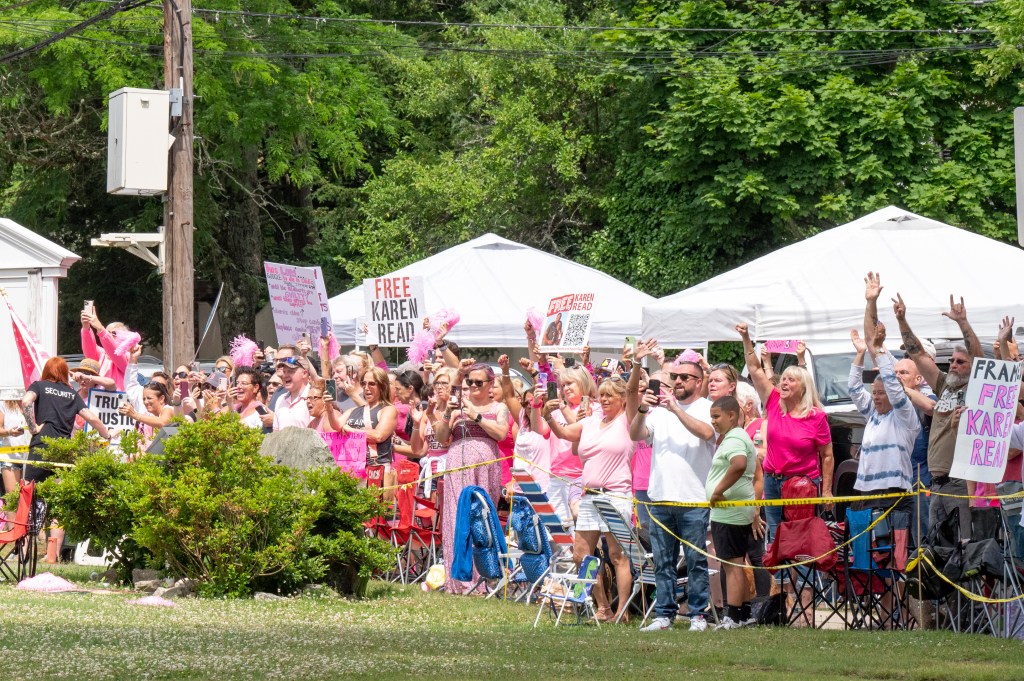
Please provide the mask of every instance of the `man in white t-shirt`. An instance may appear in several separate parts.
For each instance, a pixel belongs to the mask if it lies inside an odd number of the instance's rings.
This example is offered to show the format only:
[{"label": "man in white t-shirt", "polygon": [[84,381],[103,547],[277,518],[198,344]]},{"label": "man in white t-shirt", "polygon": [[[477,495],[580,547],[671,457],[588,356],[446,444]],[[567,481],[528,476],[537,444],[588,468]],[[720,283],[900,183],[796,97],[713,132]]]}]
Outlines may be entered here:
[{"label": "man in white t-shirt", "polygon": [[[691,362],[680,362],[669,375],[672,385],[672,395],[655,396],[650,390],[644,395],[637,414],[631,424],[631,438],[636,441],[647,441],[652,447],[648,495],[653,502],[705,502],[705,483],[714,454],[715,433],[711,425],[710,401],[702,397],[703,371],[699,365]],[[651,536],[657,595],[654,621],[642,630],[654,631],[672,628],[678,609],[675,596],[680,545],[678,537],[703,550],[706,545],[709,517],[709,508],[689,508],[665,505],[652,505],[649,510],[652,517]],[[706,616],[709,599],[709,582],[706,556],[687,547],[685,553],[688,579],[687,597],[691,631],[704,631],[707,627]]]},{"label": "man in white t-shirt", "polygon": [[312,419],[309,413],[306,397],[309,391],[310,366],[307,359],[300,357],[287,357],[277,362],[277,370],[282,379],[285,392],[278,400],[274,413],[273,430],[277,432],[287,427],[294,426],[303,428],[308,427]]}]

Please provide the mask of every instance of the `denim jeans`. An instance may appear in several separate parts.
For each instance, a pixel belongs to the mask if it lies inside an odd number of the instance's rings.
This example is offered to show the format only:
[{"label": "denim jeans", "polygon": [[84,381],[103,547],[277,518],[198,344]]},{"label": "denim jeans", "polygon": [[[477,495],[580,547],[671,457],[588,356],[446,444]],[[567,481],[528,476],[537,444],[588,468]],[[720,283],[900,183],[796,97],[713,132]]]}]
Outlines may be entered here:
[{"label": "denim jeans", "polygon": [[[651,539],[653,558],[655,564],[656,598],[655,612],[657,617],[674,619],[678,611],[676,600],[677,565],[679,558],[680,543],[676,536],[704,550],[706,545],[709,519],[709,508],[686,508],[670,506],[651,506],[650,511],[654,521],[651,526]],[[690,549],[684,549],[688,578],[687,595],[688,611],[690,615],[706,615],[709,601],[709,580],[706,556]]]},{"label": "denim jeans", "polygon": [[648,504],[651,500],[646,490],[636,490],[634,497],[639,502],[649,502],[647,503],[638,503],[635,505],[637,520],[637,528],[641,537],[649,542],[651,531],[650,511],[651,507]]}]

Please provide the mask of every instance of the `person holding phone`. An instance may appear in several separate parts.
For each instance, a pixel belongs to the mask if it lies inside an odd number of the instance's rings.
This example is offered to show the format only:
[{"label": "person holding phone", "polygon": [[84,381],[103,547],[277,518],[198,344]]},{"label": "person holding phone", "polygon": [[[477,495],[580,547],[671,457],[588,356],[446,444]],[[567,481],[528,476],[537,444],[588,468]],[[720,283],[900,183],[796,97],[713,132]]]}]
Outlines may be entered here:
[{"label": "person holding phone", "polygon": [[397,422],[397,411],[391,402],[390,384],[386,372],[377,366],[361,372],[360,381],[366,405],[351,408],[343,414],[343,431],[348,432],[365,431],[367,442],[367,465],[382,465],[389,471],[393,461],[392,440]]},{"label": "person holding phone", "polygon": [[344,422],[341,415],[335,407],[334,401],[325,389],[325,381],[322,379],[311,385],[306,397],[306,402],[312,420],[309,427],[317,432],[341,432],[344,428]]},{"label": "person holding phone", "polygon": [[543,408],[545,422],[557,438],[576,444],[583,465],[582,478],[584,494],[579,506],[572,559],[578,564],[583,557],[594,554],[603,534],[608,546],[608,559],[615,571],[620,611],[612,613],[603,583],[603,575],[599,573],[597,587],[592,591],[598,607],[596,617],[603,622],[624,621],[627,616],[625,607],[632,589],[632,571],[630,561],[593,503],[596,496],[604,496],[625,519],[632,516],[630,463],[634,452],[634,444],[629,431],[629,421],[626,415],[627,383],[617,376],[603,380],[599,390],[601,410],[594,415],[583,417],[571,424],[563,424],[553,416],[562,407],[559,399],[548,401]]},{"label": "person holding phone", "polygon": [[452,397],[452,384],[456,379],[457,371],[449,367],[438,369],[431,385],[432,393],[428,399],[426,408],[411,441],[414,458],[419,458],[425,474],[432,472],[435,460],[439,469],[444,468],[448,444],[437,439],[434,424]]},{"label": "person holding phone", "polygon": [[[549,439],[551,446],[551,474],[549,496],[557,514],[566,528],[572,529],[582,494],[582,463],[574,451],[574,443],[559,437],[551,431],[541,413],[545,398],[550,395],[535,395],[532,405],[531,429]],[[600,413],[600,406],[596,401],[596,386],[590,373],[584,367],[576,366],[558,372],[563,399],[562,407],[556,411],[554,418],[562,425],[568,425],[595,413]]]},{"label": "person holding phone", "polygon": [[[97,316],[95,306],[92,301],[88,301],[89,307],[81,312],[81,338],[82,350],[85,357],[100,362],[100,375],[113,378],[118,390],[124,390],[124,374],[126,370],[128,361],[127,357],[117,355],[116,351],[119,341],[117,336],[128,331],[127,327],[121,322],[112,322],[104,327]],[[97,337],[100,343],[97,347]]]},{"label": "person holding phone", "polygon": [[459,497],[466,486],[475,485],[483,488],[495,503],[500,497],[501,481],[498,442],[505,438],[508,432],[509,414],[507,407],[494,401],[492,391],[494,371],[484,363],[473,363],[465,368],[463,391],[454,395],[443,415],[434,425],[438,441],[449,442],[446,467],[449,472],[445,477],[442,525],[443,549],[447,576],[446,590],[450,593],[465,593],[465,585],[452,579],[451,570],[454,557],[455,524]]}]

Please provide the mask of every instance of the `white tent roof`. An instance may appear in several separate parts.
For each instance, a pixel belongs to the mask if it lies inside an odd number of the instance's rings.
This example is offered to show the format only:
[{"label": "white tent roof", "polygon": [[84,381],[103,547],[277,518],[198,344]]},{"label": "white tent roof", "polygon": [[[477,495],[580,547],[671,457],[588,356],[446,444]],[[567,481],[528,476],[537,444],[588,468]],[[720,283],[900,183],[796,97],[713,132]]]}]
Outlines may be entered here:
[{"label": "white tent roof", "polygon": [[[489,233],[383,276],[421,275],[424,279],[427,315],[446,307],[456,310],[462,319],[449,335],[450,339],[465,347],[518,347],[526,345],[523,327],[528,307],[543,316],[549,300],[555,296],[577,292],[596,292],[590,343],[594,347],[621,347],[626,335],[635,335],[639,332],[642,307],[656,299],[599,271]],[[361,286],[329,299],[334,334],[341,344],[355,344],[357,324],[361,326],[365,313],[363,290]],[[364,342],[360,328],[358,342]]]},{"label": "white tent roof", "polygon": [[993,337],[1004,314],[1024,321],[1024,302],[1015,283],[1024,269],[1024,250],[891,206],[781,249],[643,308],[643,338],[655,338],[668,347],[682,347],[693,341],[739,340],[734,325],[746,321],[755,340],[848,340],[850,328],[862,329],[865,300],[863,279],[868,271],[880,272],[883,289],[879,304],[879,318],[888,325],[890,339],[899,336],[889,299],[900,292],[908,309],[907,319],[918,337],[960,339],[959,327],[940,313],[949,310],[949,294],[964,298],[969,320],[979,336]]}]

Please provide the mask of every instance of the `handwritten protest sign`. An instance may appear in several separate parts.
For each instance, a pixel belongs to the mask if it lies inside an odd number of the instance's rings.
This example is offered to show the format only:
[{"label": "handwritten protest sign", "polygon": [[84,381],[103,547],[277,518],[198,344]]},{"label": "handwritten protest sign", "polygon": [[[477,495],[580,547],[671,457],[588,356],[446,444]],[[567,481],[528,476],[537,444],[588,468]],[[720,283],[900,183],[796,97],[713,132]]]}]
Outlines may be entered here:
[{"label": "handwritten protest sign", "polygon": [[789,354],[793,355],[797,354],[797,346],[800,341],[798,340],[793,339],[789,340],[769,340],[765,341],[765,347],[769,353],[778,354]]},{"label": "handwritten protest sign", "polygon": [[[136,422],[127,416],[119,414],[118,410],[121,404],[126,398],[126,392],[110,391],[95,389],[90,389],[88,397],[88,408],[94,412],[107,428],[116,440],[120,433],[135,430]],[[85,430],[91,430],[91,426],[87,422]]]},{"label": "handwritten protest sign", "polygon": [[325,322],[329,329],[331,325],[328,299],[320,267],[302,267],[266,262],[264,266],[277,338],[279,344],[296,343],[304,333],[310,334],[310,340],[314,345],[321,335],[321,327]]},{"label": "handwritten protest sign", "polygon": [[343,470],[359,478],[366,478],[367,441],[365,432],[326,432],[321,434],[332,454],[338,466]]},{"label": "handwritten protest sign", "polygon": [[573,293],[551,299],[548,305],[540,341],[540,349],[544,352],[578,351],[587,345],[592,323],[592,315],[595,298],[595,293]]},{"label": "handwritten protest sign", "polygon": [[422,329],[422,320],[426,310],[425,303],[423,278],[415,276],[398,276],[365,279],[363,283],[367,325],[366,341],[369,345],[392,346],[406,346],[411,343],[417,330]]},{"label": "handwritten protest sign", "polygon": [[965,401],[966,410],[961,414],[950,477],[980,482],[995,483],[1001,482],[1006,465],[1010,438],[1017,404],[1022,372],[1021,363],[983,358],[974,358],[971,370],[971,378],[966,390]]}]

